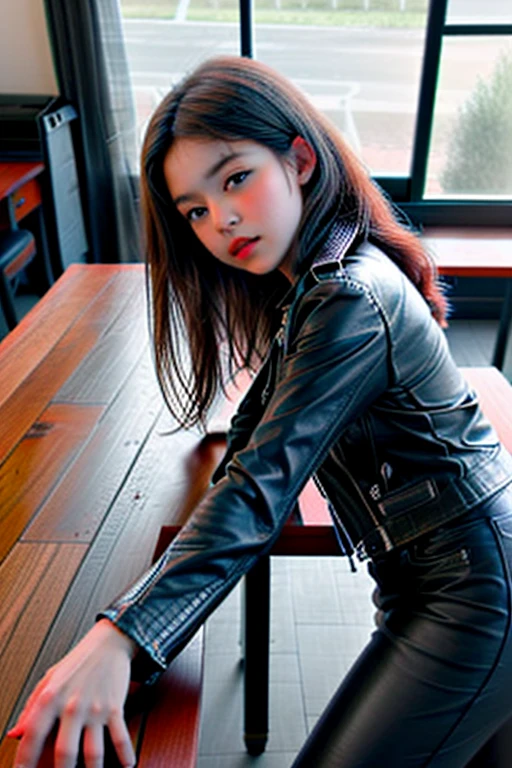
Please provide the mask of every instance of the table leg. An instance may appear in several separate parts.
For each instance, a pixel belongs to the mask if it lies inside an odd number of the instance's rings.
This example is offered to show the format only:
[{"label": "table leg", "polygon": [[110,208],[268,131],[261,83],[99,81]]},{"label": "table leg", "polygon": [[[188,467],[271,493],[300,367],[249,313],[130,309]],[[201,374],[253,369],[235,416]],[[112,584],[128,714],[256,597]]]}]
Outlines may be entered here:
[{"label": "table leg", "polygon": [[244,727],[244,739],[247,750],[251,755],[259,755],[265,750],[268,734],[269,670],[270,590],[270,556],[261,558],[245,578],[245,614],[244,711],[245,720]]},{"label": "table leg", "polygon": [[505,293],[501,312],[497,338],[493,357],[492,364],[501,371],[504,363],[510,325],[512,320],[512,278],[506,281]]}]

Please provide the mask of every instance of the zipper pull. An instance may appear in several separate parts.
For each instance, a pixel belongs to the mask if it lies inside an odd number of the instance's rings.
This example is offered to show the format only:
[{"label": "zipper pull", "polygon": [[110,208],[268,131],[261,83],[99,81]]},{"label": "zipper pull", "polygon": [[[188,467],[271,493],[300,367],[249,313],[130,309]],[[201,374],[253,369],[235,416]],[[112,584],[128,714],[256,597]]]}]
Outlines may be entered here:
[{"label": "zipper pull", "polygon": [[388,462],[384,462],[381,466],[380,473],[383,479],[385,492],[389,491],[388,490],[388,483],[393,473],[393,469]]},{"label": "zipper pull", "polygon": [[280,326],[277,332],[275,337],[280,347],[284,347],[285,334],[290,306],[290,304],[282,309],[282,316]]}]

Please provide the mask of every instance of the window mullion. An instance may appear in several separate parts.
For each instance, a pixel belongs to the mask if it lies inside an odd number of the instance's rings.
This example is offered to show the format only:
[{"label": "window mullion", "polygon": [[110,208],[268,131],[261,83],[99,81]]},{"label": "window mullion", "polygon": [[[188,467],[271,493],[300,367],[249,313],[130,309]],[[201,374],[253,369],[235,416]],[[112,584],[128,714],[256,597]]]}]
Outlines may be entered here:
[{"label": "window mullion", "polygon": [[435,99],[441,52],[443,32],[445,22],[448,0],[431,0],[427,24],[427,30],[420,88],[420,92],[415,132],[411,173],[411,201],[418,201],[422,199],[424,192],[427,168],[428,154],[432,131]]},{"label": "window mullion", "polygon": [[250,58],[254,58],[254,39],[253,16],[253,0],[240,0],[239,9],[240,7],[240,46],[241,56]]}]

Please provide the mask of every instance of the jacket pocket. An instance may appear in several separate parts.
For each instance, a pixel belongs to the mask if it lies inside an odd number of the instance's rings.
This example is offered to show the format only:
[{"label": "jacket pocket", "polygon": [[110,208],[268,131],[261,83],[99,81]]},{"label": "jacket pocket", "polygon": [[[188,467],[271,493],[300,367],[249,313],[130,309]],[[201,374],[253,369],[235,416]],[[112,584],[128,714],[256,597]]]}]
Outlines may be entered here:
[{"label": "jacket pocket", "polygon": [[433,480],[428,479],[390,494],[379,501],[378,506],[381,513],[384,517],[394,517],[406,511],[410,511],[417,507],[434,502],[439,496],[438,490],[436,485]]}]

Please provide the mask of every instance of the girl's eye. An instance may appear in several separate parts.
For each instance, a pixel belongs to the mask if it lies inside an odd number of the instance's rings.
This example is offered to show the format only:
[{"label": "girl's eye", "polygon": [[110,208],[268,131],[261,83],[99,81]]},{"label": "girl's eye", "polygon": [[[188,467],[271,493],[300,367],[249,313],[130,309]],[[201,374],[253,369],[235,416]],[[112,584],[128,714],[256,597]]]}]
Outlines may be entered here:
[{"label": "girl's eye", "polygon": [[203,207],[197,207],[189,210],[185,215],[186,219],[191,222],[196,221],[204,215],[207,209]]},{"label": "girl's eye", "polygon": [[244,182],[246,178],[250,175],[251,171],[245,171],[237,172],[228,177],[225,186],[226,190],[233,186],[237,186]]}]

